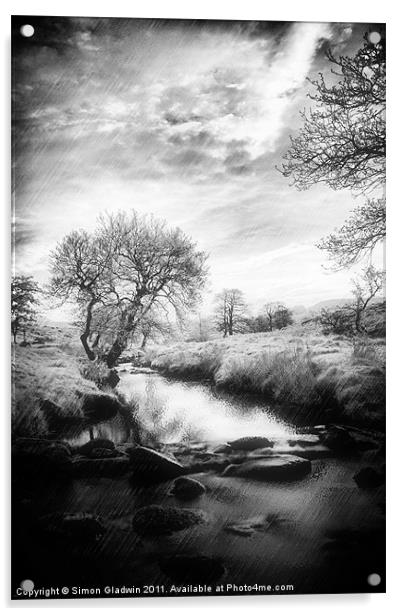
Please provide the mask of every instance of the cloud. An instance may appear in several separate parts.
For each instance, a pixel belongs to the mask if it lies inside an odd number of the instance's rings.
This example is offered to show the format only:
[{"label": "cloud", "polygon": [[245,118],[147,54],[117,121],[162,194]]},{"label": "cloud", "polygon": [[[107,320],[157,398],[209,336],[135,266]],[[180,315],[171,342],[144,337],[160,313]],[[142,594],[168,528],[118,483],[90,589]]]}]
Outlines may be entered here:
[{"label": "cloud", "polygon": [[[347,24],[238,22],[201,22],[134,20],[36,18],[36,42],[19,41],[14,59],[13,110],[18,263],[45,278],[48,252],[67,231],[80,227],[92,229],[100,211],[135,208],[167,219],[170,225],[179,225],[209,252],[213,285],[246,287],[255,298],[262,286],[279,285],[300,286],[301,263],[312,258],[305,246],[311,246],[318,290],[323,283],[317,271],[320,255],[311,245],[342,221],[353,204],[350,195],[331,192],[324,187],[298,194],[275,169],[288,145],[288,133],[298,128],[298,111],[306,104],[307,77],[329,69],[322,51],[326,44],[342,45],[346,50],[358,44],[356,29]],[[280,276],[281,260],[284,264],[282,280]]]}]

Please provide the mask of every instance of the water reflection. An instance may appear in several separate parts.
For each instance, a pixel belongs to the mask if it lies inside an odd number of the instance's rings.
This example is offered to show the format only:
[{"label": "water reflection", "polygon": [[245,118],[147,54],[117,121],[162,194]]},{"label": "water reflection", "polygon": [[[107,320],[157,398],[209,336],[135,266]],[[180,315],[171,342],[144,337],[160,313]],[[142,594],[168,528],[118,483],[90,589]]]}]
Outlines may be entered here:
[{"label": "water reflection", "polygon": [[120,376],[119,390],[128,397],[134,397],[138,405],[138,416],[147,431],[157,440],[164,442],[173,442],[181,440],[209,440],[224,441],[242,436],[262,435],[283,436],[293,433],[292,426],[277,418],[269,408],[249,399],[214,392],[208,385],[196,382],[183,382],[167,379],[156,373],[130,373],[122,372]]}]

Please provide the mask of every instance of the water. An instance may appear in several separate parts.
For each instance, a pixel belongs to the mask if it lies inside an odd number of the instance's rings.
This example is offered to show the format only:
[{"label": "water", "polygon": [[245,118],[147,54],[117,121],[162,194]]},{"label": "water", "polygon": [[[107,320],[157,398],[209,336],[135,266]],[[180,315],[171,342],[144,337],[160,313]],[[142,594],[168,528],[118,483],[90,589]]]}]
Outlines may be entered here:
[{"label": "water", "polygon": [[225,441],[244,436],[286,436],[294,433],[292,426],[276,416],[271,409],[254,398],[229,395],[217,392],[206,383],[172,380],[154,372],[135,371],[135,373],[120,372],[121,379],[118,388],[127,398],[134,397],[138,404],[138,415],[141,423],[158,440],[165,443],[187,440]]}]

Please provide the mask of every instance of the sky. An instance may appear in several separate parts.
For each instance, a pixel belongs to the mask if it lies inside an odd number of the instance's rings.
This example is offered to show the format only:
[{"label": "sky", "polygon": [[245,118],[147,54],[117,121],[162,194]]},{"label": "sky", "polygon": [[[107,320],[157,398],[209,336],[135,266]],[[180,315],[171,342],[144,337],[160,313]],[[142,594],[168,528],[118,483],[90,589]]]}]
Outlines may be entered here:
[{"label": "sky", "polygon": [[[314,244],[341,224],[360,200],[348,191],[334,191],[322,185],[300,192],[276,170],[289,145],[289,134],[296,134],[301,122],[299,111],[310,106],[308,79],[331,70],[324,51],[329,47],[339,54],[351,55],[361,46],[369,25],[275,22],[231,22],[29,17],[13,20],[13,199],[15,226],[15,271],[32,275],[43,285],[49,278],[49,253],[65,235],[75,229],[94,229],[98,215],[123,209],[151,213],[186,232],[209,257],[209,277],[204,306],[207,311],[210,299],[223,288],[241,288],[253,310],[269,301],[308,306],[323,300],[348,297],[354,271],[330,272],[325,254]],[[24,22],[35,27],[34,36],[24,39],[19,29]]]}]

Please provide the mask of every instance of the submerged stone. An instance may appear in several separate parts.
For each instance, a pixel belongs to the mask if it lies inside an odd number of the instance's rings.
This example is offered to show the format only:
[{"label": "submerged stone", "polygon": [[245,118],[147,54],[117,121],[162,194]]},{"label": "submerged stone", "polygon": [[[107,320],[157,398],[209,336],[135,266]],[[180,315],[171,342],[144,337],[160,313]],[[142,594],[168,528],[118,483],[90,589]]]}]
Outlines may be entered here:
[{"label": "submerged stone", "polygon": [[174,482],[171,490],[171,494],[182,500],[190,500],[196,498],[202,494],[206,491],[205,487],[202,483],[197,480],[187,477],[178,477]]},{"label": "submerged stone", "polygon": [[241,464],[228,466],[223,473],[224,476],[228,476],[253,479],[264,481],[286,481],[299,479],[311,472],[311,464],[310,460],[290,455],[284,455],[282,456],[275,456],[258,460],[249,461]]},{"label": "submerged stone", "polygon": [[157,505],[151,505],[142,508],[136,511],[133,517],[132,522],[133,529],[140,534],[145,535],[151,535],[155,536],[169,534],[183,530],[195,525],[206,522],[206,514],[200,510],[170,507],[165,507]]},{"label": "submerged stone", "polygon": [[86,512],[80,512],[76,513],[54,513],[42,517],[40,521],[40,526],[45,533],[60,539],[76,542],[80,542],[97,541],[105,534],[106,530],[100,517]]}]

